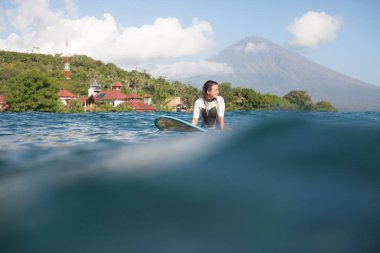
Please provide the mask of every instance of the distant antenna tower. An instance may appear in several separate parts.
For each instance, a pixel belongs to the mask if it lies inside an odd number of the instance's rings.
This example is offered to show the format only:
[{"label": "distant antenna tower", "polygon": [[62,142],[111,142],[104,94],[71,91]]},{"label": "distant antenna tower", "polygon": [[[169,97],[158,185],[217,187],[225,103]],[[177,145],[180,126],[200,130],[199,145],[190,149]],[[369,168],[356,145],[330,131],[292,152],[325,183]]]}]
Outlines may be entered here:
[{"label": "distant antenna tower", "polygon": [[66,39],[66,54],[65,58],[64,71],[64,75],[66,79],[71,79],[70,74],[70,65],[69,61],[68,46],[68,42]]}]

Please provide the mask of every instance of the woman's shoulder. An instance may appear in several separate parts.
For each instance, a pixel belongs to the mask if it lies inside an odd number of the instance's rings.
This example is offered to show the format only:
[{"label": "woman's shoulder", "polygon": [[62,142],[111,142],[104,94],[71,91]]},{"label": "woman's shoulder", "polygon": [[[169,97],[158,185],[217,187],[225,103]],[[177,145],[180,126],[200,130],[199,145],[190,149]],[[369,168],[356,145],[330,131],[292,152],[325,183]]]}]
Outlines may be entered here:
[{"label": "woman's shoulder", "polygon": [[200,97],[201,98],[197,98],[195,102],[195,104],[204,104],[204,99]]},{"label": "woman's shoulder", "polygon": [[224,98],[221,96],[217,96],[217,98],[216,98],[218,102],[224,102]]}]

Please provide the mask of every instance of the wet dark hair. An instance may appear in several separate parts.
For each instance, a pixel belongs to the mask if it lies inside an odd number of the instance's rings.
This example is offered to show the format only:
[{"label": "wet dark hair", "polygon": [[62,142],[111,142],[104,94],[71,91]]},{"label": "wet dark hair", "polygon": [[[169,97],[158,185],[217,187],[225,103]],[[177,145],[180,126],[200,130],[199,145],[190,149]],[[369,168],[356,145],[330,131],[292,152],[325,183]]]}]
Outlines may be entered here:
[{"label": "wet dark hair", "polygon": [[207,93],[208,90],[214,85],[219,85],[216,81],[210,80],[208,80],[208,81],[204,83],[202,90],[203,96],[206,97]]}]

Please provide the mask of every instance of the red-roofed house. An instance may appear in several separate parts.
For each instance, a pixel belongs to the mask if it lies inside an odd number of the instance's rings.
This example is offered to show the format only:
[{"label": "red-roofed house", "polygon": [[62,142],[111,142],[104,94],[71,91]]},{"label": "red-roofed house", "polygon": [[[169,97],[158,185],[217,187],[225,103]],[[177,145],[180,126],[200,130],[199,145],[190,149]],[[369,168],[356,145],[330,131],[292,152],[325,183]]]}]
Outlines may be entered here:
[{"label": "red-roofed house", "polygon": [[135,111],[138,112],[143,112],[156,111],[156,108],[153,107],[142,102],[143,101],[135,100],[129,100],[131,101],[126,101],[125,104],[127,106],[135,108]]},{"label": "red-roofed house", "polygon": [[141,101],[143,98],[135,93],[131,93],[127,95],[127,100],[124,105],[135,108],[135,111],[138,112],[156,111],[156,108],[149,105]]},{"label": "red-roofed house", "polygon": [[135,93],[131,93],[127,95],[124,94],[117,90],[104,90],[106,91],[102,91],[94,97],[94,99],[96,103],[103,103],[107,102],[111,104],[112,106],[116,107],[122,104],[124,104],[127,106],[134,108],[137,112],[156,111],[156,108],[153,107],[141,101],[142,97],[138,95]]},{"label": "red-roofed house", "polygon": [[145,94],[143,97],[144,103],[148,104],[149,105],[153,104],[152,103],[152,96],[148,94]]},{"label": "red-roofed house", "polygon": [[112,86],[111,87],[112,90],[115,90],[120,91],[121,90],[122,84],[119,82],[113,82]]},{"label": "red-roofed house", "polygon": [[83,104],[84,108],[84,111],[92,111],[93,106],[95,102],[94,97],[92,94],[90,97],[83,97],[79,98],[79,101]]},{"label": "red-roofed house", "polygon": [[135,93],[131,93],[127,95],[126,98],[127,101],[140,100],[142,97],[138,95]]},{"label": "red-roofed house", "polygon": [[115,90],[104,90],[106,91],[101,91],[100,93],[95,96],[94,95],[95,102],[108,102],[115,107],[119,105],[124,103],[126,100],[127,96],[119,91]]},{"label": "red-roofed house", "polygon": [[92,96],[93,94],[94,96],[97,95],[101,90],[101,85],[96,82],[96,80],[93,80],[88,89],[88,97]]},{"label": "red-roofed house", "polygon": [[70,101],[76,97],[78,96],[69,91],[64,89],[63,89],[59,91],[58,94],[59,99],[65,106],[69,106],[70,105]]}]

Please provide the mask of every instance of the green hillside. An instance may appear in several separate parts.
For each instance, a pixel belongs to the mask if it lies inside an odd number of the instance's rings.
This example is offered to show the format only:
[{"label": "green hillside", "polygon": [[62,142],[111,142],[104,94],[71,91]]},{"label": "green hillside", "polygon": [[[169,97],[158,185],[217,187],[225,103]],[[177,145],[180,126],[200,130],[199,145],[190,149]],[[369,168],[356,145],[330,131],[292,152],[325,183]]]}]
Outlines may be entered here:
[{"label": "green hillside", "polygon": [[[186,85],[178,81],[170,82],[163,77],[158,78],[154,78],[144,71],[126,71],[119,68],[115,65],[111,63],[104,63],[83,55],[70,56],[71,80],[66,80],[63,75],[64,57],[58,54],[54,55],[0,51],[0,95],[5,95],[9,99],[15,101],[13,97],[22,95],[14,91],[14,89],[37,89],[49,87],[50,90],[55,91],[61,89],[66,89],[80,96],[87,96],[87,90],[90,83],[95,80],[102,85],[102,89],[106,89],[110,88],[111,84],[116,81],[122,83],[122,92],[128,95],[134,88],[139,95],[149,94],[153,97],[153,102],[160,110],[165,109],[164,105],[166,101],[172,97],[183,97],[186,108],[191,108],[197,96],[202,95],[199,90],[189,85]],[[220,93],[225,99],[227,109],[240,110],[271,109],[300,110],[335,110],[328,102],[324,101],[314,104],[309,96],[304,91],[293,91],[293,96],[278,97],[270,94],[260,94],[249,88],[232,87],[230,83],[222,83],[220,86]],[[31,80],[35,80],[36,73],[38,73],[38,78],[49,85],[36,86],[23,84],[29,81],[28,76],[31,76]],[[32,110],[37,110],[46,111],[44,106],[28,107]],[[44,95],[46,93],[39,93],[39,98]],[[31,90],[31,94],[35,93],[35,90]],[[48,95],[51,100],[55,98]],[[21,107],[18,111],[22,111]]]}]

